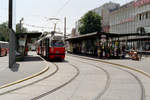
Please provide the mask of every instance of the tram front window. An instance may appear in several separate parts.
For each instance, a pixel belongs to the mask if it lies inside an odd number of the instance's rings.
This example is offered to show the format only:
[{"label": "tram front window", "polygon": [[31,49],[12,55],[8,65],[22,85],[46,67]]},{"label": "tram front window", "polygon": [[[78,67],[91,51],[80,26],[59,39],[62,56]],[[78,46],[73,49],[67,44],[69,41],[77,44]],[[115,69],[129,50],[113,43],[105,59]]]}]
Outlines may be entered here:
[{"label": "tram front window", "polygon": [[51,46],[54,47],[64,47],[64,42],[61,40],[54,40],[52,41],[51,42]]}]

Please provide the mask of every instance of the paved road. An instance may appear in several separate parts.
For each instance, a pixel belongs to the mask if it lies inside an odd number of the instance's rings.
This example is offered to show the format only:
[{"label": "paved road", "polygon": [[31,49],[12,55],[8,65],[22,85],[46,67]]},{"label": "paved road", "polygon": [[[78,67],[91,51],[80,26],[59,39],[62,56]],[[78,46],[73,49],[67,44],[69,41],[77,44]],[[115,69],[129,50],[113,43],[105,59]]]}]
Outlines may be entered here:
[{"label": "paved road", "polygon": [[4,70],[8,67],[8,56],[3,56],[5,57],[0,57],[0,72]]},{"label": "paved road", "polygon": [[85,60],[80,58],[72,57],[67,56],[66,60],[70,63],[76,65],[79,69],[80,73],[79,75],[74,81],[63,88],[60,89],[52,94],[49,94],[41,98],[41,100],[46,100],[50,99],[57,100],[109,100],[145,100],[143,99],[148,100],[150,99],[150,94],[149,96],[150,90],[148,83],[150,83],[150,79],[134,71],[132,71],[128,69],[123,68],[119,68],[113,65],[110,66],[110,65],[99,62],[89,60]]},{"label": "paved road", "polygon": [[63,62],[48,62],[49,67],[50,65],[50,70],[49,70],[40,76],[38,76],[38,77],[23,83],[14,86],[10,88],[8,88],[4,90],[0,90],[0,95],[1,93],[0,99],[4,99],[11,100],[13,99],[18,100],[34,100],[38,99],[43,100],[150,100],[150,78],[147,77],[136,71],[124,68],[119,67],[116,65],[112,65],[96,61],[85,59],[79,58],[81,57],[66,56],[66,60]]}]

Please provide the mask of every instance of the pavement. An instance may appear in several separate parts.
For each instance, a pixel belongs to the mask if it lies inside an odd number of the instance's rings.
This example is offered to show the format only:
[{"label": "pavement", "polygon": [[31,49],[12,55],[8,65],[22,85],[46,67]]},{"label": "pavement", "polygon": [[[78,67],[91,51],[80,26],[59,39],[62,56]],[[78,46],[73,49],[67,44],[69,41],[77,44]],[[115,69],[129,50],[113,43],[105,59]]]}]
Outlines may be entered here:
[{"label": "pavement", "polygon": [[[65,76],[66,74],[66,72],[61,72],[61,71],[57,72],[57,70],[58,71],[57,67],[53,64],[51,63],[47,63],[45,62],[47,67],[45,68],[47,68],[48,66],[49,70],[47,70],[43,73],[31,79],[21,82],[17,84],[15,84],[11,86],[5,87],[7,88],[0,89],[0,99],[13,100],[31,100],[31,98],[33,98],[42,94],[40,93],[43,92],[43,93],[49,90],[50,89],[54,89],[61,85],[63,81],[66,80],[67,80],[74,75],[75,71],[74,69],[69,67],[65,67],[65,70],[64,67],[60,67],[63,69],[62,71],[70,71],[68,72],[73,74],[70,76],[65,79],[62,77],[65,77],[61,74],[59,73],[64,73]],[[55,78],[50,80],[48,78],[54,74],[56,73],[56,71],[57,73],[57,74]],[[24,62],[23,65],[28,67],[30,65],[25,65],[25,64]],[[69,69],[69,70],[66,69],[70,68]],[[61,80],[62,82],[60,82]],[[51,85],[50,83],[51,81]],[[53,82],[54,81],[56,82]]]},{"label": "pavement", "polygon": [[1,62],[0,69],[0,88],[4,86],[8,85],[13,82],[27,78],[28,77],[29,79],[31,75],[32,76],[38,73],[46,68],[46,65],[42,59],[33,52],[30,52],[28,56],[24,58],[24,61],[21,61],[17,62],[15,67],[10,69],[8,66],[8,56],[2,57],[0,57],[0,64]]}]

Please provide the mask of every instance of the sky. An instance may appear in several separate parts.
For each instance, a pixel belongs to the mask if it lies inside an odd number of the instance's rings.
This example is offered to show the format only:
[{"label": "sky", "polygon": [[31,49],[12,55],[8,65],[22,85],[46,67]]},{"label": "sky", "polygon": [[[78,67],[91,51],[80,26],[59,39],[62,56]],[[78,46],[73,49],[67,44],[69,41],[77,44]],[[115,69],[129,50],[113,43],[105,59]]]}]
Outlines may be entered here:
[{"label": "sky", "polygon": [[[81,18],[86,12],[90,10],[98,7],[102,5],[111,1],[119,4],[122,5],[131,1],[134,1],[132,0],[15,0],[15,7],[16,23],[19,23],[20,18],[24,18],[23,22],[22,22],[24,27],[28,27],[26,28],[30,31],[52,31],[54,26],[54,23],[57,23],[57,31],[59,31],[63,32],[64,30],[64,18],[66,17],[67,32],[68,34],[71,33],[72,28],[76,27],[75,26],[75,22]],[[0,0],[0,23],[7,21],[8,17],[8,0]],[[60,20],[49,20],[49,18],[56,18]]]}]

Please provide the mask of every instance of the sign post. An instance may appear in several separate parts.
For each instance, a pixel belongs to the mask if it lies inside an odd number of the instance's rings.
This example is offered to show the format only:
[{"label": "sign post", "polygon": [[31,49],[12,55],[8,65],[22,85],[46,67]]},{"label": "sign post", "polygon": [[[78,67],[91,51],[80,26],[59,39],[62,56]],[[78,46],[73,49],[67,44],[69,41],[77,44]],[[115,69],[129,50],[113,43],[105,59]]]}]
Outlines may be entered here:
[{"label": "sign post", "polygon": [[14,15],[13,10],[13,2],[14,4],[13,0],[9,0],[9,9],[8,13],[9,19],[8,20],[9,34],[9,68],[11,68],[15,67],[16,61],[16,55],[15,51],[16,47],[16,43],[15,39],[16,41],[15,30],[12,28],[16,26],[13,26],[13,22],[14,24],[13,19],[14,16],[13,13]]}]

